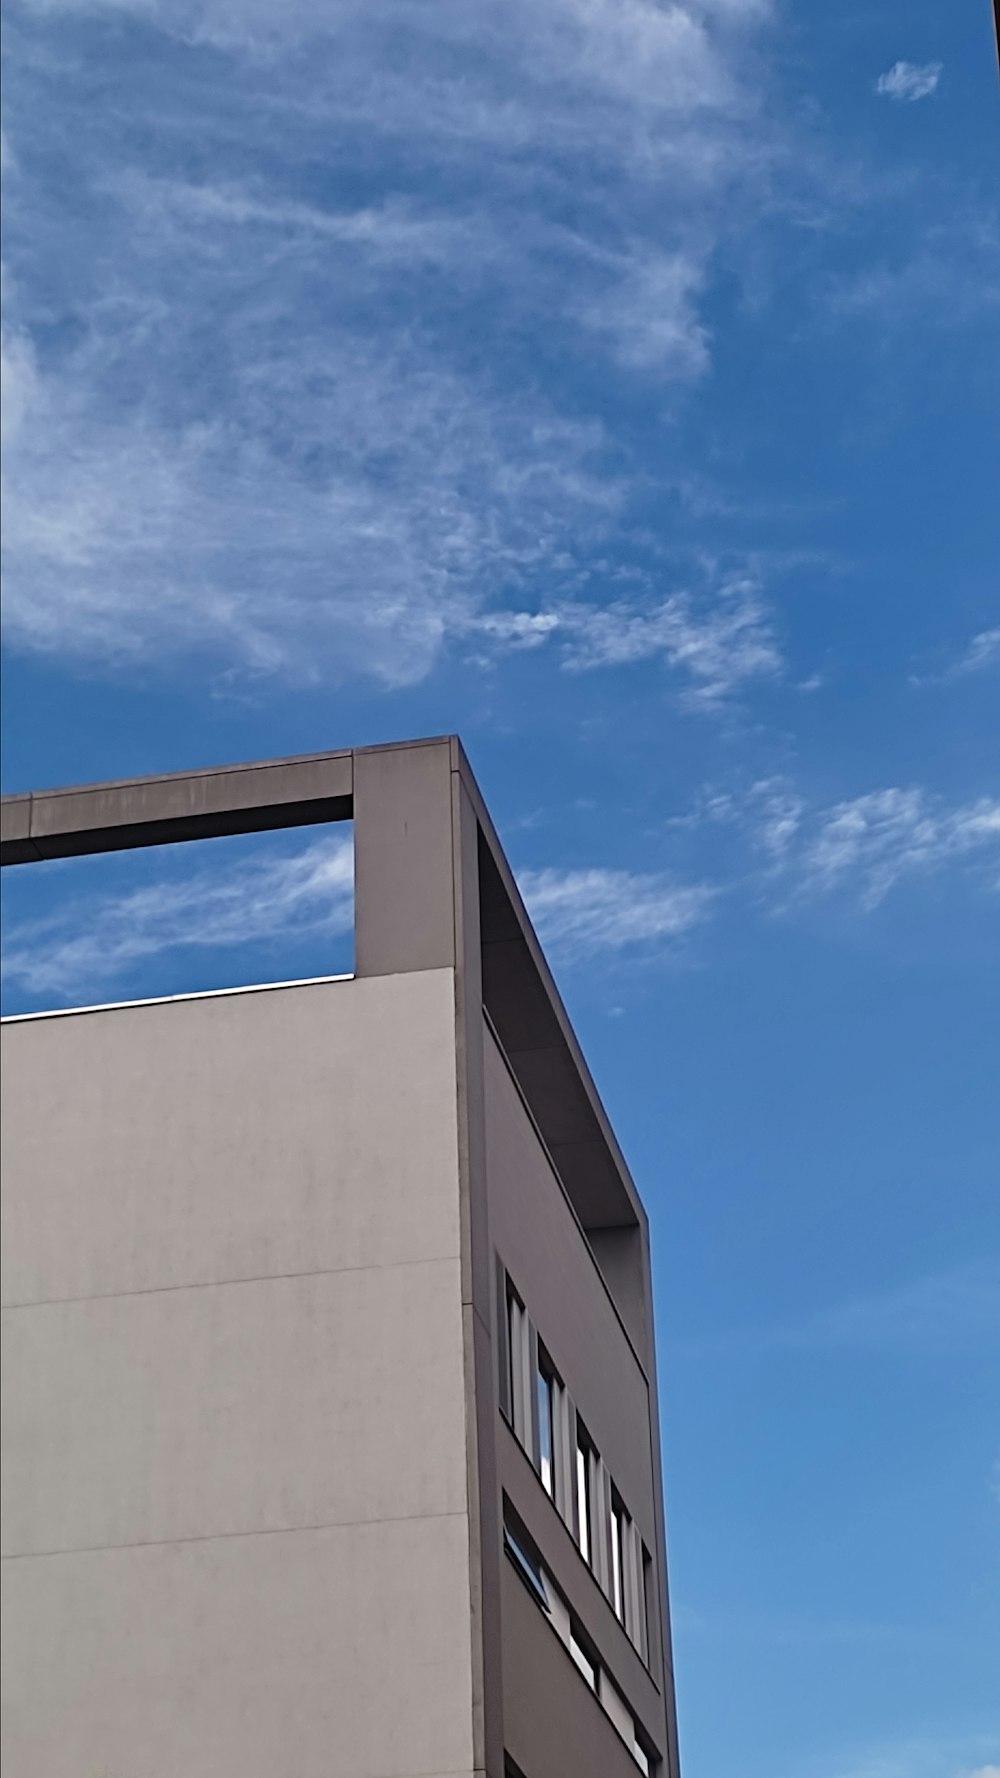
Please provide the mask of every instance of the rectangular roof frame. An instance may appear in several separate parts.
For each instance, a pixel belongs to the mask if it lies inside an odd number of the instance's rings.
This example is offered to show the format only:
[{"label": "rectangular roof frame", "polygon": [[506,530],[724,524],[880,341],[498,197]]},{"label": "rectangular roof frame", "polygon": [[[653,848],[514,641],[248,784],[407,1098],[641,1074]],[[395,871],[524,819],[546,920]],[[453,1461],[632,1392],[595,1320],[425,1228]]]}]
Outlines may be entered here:
[{"label": "rectangular roof frame", "polygon": [[[368,785],[379,754],[419,756],[424,749],[437,749],[466,793],[478,824],[478,890],[484,1002],[516,1079],[585,1228],[596,1238],[602,1230],[646,1228],[644,1210],[458,736],[448,736],[3,796],[0,806],[0,865],[13,865],[353,819],[358,771],[363,761]],[[416,790],[410,815],[416,824],[428,815],[429,806]],[[406,808],[397,806],[393,820],[409,825]]]},{"label": "rectangular roof frame", "polygon": [[351,819],[353,811],[353,755],[349,750],[277,760],[85,785],[3,797],[0,864],[6,866]]}]

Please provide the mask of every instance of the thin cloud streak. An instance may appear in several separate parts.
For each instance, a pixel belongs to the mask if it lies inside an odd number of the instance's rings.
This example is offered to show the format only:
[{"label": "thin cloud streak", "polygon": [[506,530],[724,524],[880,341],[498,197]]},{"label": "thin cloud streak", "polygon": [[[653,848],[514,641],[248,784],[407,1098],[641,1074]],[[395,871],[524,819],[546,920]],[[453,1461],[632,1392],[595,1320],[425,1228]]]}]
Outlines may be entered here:
[{"label": "thin cloud streak", "polygon": [[959,677],[984,671],[996,667],[1000,667],[1000,626],[982,631],[975,635],[964,653],[950,670],[949,677]]},{"label": "thin cloud streak", "polygon": [[551,946],[553,954],[572,963],[605,952],[619,952],[637,947],[669,949],[707,918],[718,891],[708,884],[682,885],[665,876],[605,868],[557,870],[552,868],[518,872],[518,883],[542,943]]},{"label": "thin cloud streak", "polygon": [[826,895],[847,884],[857,884],[862,906],[869,911],[877,907],[897,884],[907,877],[934,873],[953,861],[1000,847],[1000,800],[984,797],[952,809],[920,788],[889,788],[844,801],[822,814],[817,835],[807,844],[801,858],[801,885],[804,894]]},{"label": "thin cloud streak", "polygon": [[784,665],[771,614],[757,580],[736,576],[698,596],[682,591],[652,604],[618,598],[603,606],[578,603],[553,606],[536,613],[503,612],[486,615],[478,627],[498,643],[515,648],[538,648],[550,642],[558,649],[563,668],[574,673],[618,668],[657,658],[679,675],[683,685],[682,702],[695,709],[714,709],[753,680],[780,678]]},{"label": "thin cloud streak", "polygon": [[[71,896],[60,909],[38,920],[9,921],[3,961],[4,982],[30,994],[68,998],[95,991],[140,964],[188,950],[224,950],[246,944],[280,947],[314,934],[349,934],[353,925],[353,847],[349,838],[327,836],[290,855],[202,869],[116,895]],[[706,884],[680,884],[667,876],[598,868],[577,870],[542,869],[521,871],[518,881],[542,940],[569,963],[605,952],[672,947],[708,916],[717,891]]]},{"label": "thin cloud streak", "polygon": [[838,898],[871,914],[903,883],[928,879],[956,867],[973,869],[988,886],[996,880],[988,874],[1000,854],[1000,798],[983,796],[966,803],[953,803],[921,786],[891,786],[825,805],[813,804],[791,779],[778,775],[756,781],[742,795],[706,786],[692,811],[671,821],[672,827],[732,829],[749,849],[743,881],[757,897],[783,914],[810,901]]},{"label": "thin cloud streak", "polygon": [[202,869],[178,880],[159,882],[121,895],[71,900],[65,907],[45,918],[10,925],[3,960],[3,979],[30,993],[68,997],[113,981],[133,966],[163,954],[193,949],[223,949],[247,943],[278,943],[312,934],[344,934],[353,925],[353,847],[350,838],[326,836],[295,855],[223,868]]}]

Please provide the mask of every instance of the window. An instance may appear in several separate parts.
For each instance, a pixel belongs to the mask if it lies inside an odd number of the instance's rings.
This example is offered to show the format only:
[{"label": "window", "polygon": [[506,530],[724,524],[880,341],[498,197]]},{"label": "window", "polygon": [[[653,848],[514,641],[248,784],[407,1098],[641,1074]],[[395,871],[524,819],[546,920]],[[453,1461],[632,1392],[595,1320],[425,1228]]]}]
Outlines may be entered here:
[{"label": "window", "polygon": [[530,1457],[533,1453],[532,1424],[534,1410],[532,1400],[531,1329],[524,1305],[508,1277],[503,1273],[506,1317],[505,1337],[505,1373],[501,1380],[501,1397],[506,1394],[509,1408],[508,1417],[513,1432]]},{"label": "window", "polygon": [[543,1352],[539,1348],[539,1359],[536,1379],[539,1431],[539,1472],[543,1485],[550,1497],[554,1497],[555,1489],[554,1466],[554,1452],[555,1448],[553,1407],[554,1381],[551,1369]]},{"label": "window", "polygon": [[578,1421],[576,1453],[577,1489],[577,1540],[581,1554],[588,1565],[592,1565],[591,1536],[592,1515],[591,1504],[591,1448]]},{"label": "window", "polygon": [[550,1608],[542,1567],[534,1553],[529,1550],[526,1539],[517,1536],[505,1521],[504,1530],[504,1546],[522,1579],[544,1609],[548,1612]]},{"label": "window", "polygon": [[657,1620],[647,1554],[638,1531],[547,1352],[519,1294],[497,1255],[497,1312],[498,1384],[500,1407],[542,1485],[638,1653],[648,1666]]},{"label": "window", "polygon": [[507,1348],[506,1355],[508,1373],[507,1380],[508,1397],[512,1423],[516,1421],[515,1403],[517,1402],[520,1384],[518,1359],[520,1350],[521,1320],[523,1309],[512,1288],[508,1279],[506,1285]]},{"label": "window", "polygon": [[654,1642],[653,1630],[654,1620],[653,1565],[649,1552],[643,1543],[641,1547],[642,1573],[641,1579],[642,1591],[643,1630],[645,1638],[644,1653],[647,1666],[652,1667]]},{"label": "window", "polygon": [[652,1778],[656,1760],[649,1750],[644,1731],[639,1728],[634,1713],[594,1650],[587,1633],[556,1583],[545,1568],[532,1539],[505,1493],[503,1499],[503,1537],[505,1551],[523,1583],[544,1611],[549,1625],[562,1643],[579,1673],[597,1699],[634,1758],[643,1778]]},{"label": "window", "polygon": [[591,1689],[596,1692],[598,1688],[598,1671],[596,1662],[590,1657],[574,1632],[570,1633],[570,1652],[576,1665]]},{"label": "window", "polygon": [[616,1613],[623,1625],[625,1621],[625,1545],[624,1531],[626,1516],[620,1500],[613,1492],[611,1510],[612,1601]]}]

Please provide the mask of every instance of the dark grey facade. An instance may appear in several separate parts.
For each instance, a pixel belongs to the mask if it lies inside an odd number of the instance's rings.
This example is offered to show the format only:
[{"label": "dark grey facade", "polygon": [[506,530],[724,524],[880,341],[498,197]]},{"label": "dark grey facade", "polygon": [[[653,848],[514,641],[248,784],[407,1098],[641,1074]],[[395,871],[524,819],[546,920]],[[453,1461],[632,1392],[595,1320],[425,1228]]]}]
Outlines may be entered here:
[{"label": "dark grey facade", "polygon": [[647,1220],[458,740],[445,739],[4,799],[4,863],[354,817],[356,858],[354,977],[5,1021],[5,1646],[4,1769],[8,1778],[209,1778],[611,1778],[677,1774]]}]

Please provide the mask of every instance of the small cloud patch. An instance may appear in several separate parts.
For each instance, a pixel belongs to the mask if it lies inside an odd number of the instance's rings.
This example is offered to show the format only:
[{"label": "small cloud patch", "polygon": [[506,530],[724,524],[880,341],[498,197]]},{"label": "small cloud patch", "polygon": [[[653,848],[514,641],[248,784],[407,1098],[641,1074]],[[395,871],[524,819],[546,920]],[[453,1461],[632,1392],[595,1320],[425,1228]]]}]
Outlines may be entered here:
[{"label": "small cloud patch", "polygon": [[939,85],[944,65],[936,61],[918,65],[901,59],[878,78],[875,89],[877,94],[901,102],[914,102],[933,94]]}]

